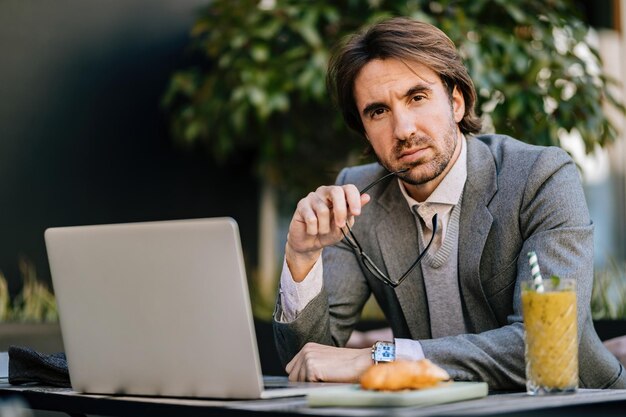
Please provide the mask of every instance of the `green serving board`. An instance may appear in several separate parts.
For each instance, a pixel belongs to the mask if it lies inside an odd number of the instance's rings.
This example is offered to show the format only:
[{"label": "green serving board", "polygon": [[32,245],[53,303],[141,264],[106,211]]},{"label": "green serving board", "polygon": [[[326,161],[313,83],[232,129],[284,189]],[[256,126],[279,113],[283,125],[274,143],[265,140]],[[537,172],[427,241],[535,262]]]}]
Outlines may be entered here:
[{"label": "green serving board", "polygon": [[483,382],[453,382],[432,388],[417,390],[410,390],[395,392],[374,391],[362,390],[358,385],[337,387],[321,388],[310,392],[307,396],[308,406],[313,407],[346,406],[353,407],[379,407],[422,406],[433,405],[485,397],[488,393],[488,385]]}]

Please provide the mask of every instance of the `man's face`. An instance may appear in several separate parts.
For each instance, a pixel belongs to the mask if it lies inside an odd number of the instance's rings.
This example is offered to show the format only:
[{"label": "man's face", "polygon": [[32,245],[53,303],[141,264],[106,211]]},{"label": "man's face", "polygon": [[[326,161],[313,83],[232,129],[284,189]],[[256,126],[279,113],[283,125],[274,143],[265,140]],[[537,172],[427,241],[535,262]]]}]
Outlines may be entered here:
[{"label": "man's face", "polygon": [[354,87],[355,100],[366,134],[381,164],[391,172],[408,167],[409,171],[400,175],[405,182],[415,185],[427,184],[434,179],[437,185],[451,167],[450,160],[456,160],[460,149],[459,138],[461,134],[457,124],[462,119],[464,112],[464,102],[462,94],[455,88],[451,97],[439,76],[427,67],[418,63],[410,62],[405,63],[397,59],[372,60],[362,68],[355,80]]}]

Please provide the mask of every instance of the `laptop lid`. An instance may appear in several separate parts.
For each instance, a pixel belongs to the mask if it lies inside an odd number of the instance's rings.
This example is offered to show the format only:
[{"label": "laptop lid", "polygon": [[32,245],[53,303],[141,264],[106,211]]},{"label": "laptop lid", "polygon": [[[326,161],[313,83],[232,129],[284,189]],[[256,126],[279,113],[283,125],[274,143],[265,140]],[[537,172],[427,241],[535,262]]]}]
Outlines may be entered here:
[{"label": "laptop lid", "polygon": [[237,222],[230,218],[205,219],[54,228],[46,230],[45,237],[53,284],[58,304],[61,328],[73,390],[81,392],[190,397],[233,398],[264,398],[262,378]]}]

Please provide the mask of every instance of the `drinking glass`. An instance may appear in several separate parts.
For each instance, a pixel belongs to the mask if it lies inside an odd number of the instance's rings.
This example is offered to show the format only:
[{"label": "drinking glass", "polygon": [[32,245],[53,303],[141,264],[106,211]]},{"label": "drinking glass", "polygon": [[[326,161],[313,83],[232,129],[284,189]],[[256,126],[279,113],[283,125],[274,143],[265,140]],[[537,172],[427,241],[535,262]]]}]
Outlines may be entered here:
[{"label": "drinking glass", "polygon": [[537,291],[531,280],[522,284],[522,309],[524,321],[525,337],[526,385],[528,395],[539,395],[577,392],[578,385],[578,352],[577,319],[576,282],[571,279],[559,279],[555,277],[543,281],[543,291]]}]

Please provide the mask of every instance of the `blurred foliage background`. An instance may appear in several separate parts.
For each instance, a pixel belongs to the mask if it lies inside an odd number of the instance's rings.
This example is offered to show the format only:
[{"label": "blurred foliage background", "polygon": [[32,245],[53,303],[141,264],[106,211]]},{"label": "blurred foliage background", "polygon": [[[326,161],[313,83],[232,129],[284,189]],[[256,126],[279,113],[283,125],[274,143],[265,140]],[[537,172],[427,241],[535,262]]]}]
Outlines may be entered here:
[{"label": "blurred foliage background", "polygon": [[23,283],[21,292],[12,300],[10,296],[6,279],[0,270],[0,323],[5,322],[54,322],[58,321],[58,312],[55,298],[49,288],[37,278],[36,270],[34,264],[23,256],[19,261],[19,268]]},{"label": "blurred foliage background", "polygon": [[626,319],[626,264],[611,260],[607,268],[595,271],[594,279],[594,283],[591,300],[591,311],[594,319]]},{"label": "blurred foliage background", "polygon": [[582,136],[587,153],[612,142],[617,136],[615,124],[607,118],[603,106],[613,107],[624,115],[624,107],[613,95],[612,88],[618,84],[603,72],[597,49],[590,39],[588,26],[573,3],[565,0],[535,0],[517,1],[495,0],[456,1],[398,0],[329,0],[312,1],[282,0],[211,0],[202,11],[191,30],[190,52],[196,56],[196,65],[174,72],[162,101],[169,116],[171,135],[182,146],[204,146],[217,161],[225,161],[242,152],[254,152],[256,156],[255,174],[281,189],[281,200],[291,203],[320,184],[332,182],[339,168],[357,161],[364,142],[345,128],[325,89],[326,66],[331,49],[343,37],[365,24],[393,15],[406,15],[437,25],[454,41],[464,59],[478,91],[477,113],[485,120],[486,130],[510,135],[530,143],[560,146],[561,134],[576,131]]}]

